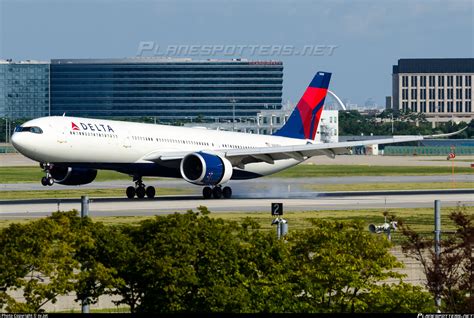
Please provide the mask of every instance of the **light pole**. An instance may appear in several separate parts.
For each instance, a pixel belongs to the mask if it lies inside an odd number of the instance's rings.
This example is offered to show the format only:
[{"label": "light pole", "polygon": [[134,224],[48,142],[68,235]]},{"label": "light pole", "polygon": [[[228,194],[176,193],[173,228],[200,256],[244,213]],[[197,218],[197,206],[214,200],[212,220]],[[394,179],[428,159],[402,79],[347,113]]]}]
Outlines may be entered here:
[{"label": "light pole", "polygon": [[391,118],[391,130],[393,136],[394,133],[394,122],[393,115],[393,111],[392,109]]},{"label": "light pole", "polygon": [[5,119],[5,143],[8,143],[8,121],[7,117],[3,118]]},{"label": "light pole", "polygon": [[436,259],[435,267],[435,271],[437,279],[436,284],[435,302],[438,312],[440,312],[441,300],[440,272],[441,272],[440,264],[441,242],[440,244],[441,228],[441,204],[440,200],[434,200],[434,213],[435,221],[434,239],[435,247],[434,245],[435,253],[435,261]]},{"label": "light pole", "polygon": [[5,117],[5,143],[9,143],[10,138],[11,122],[10,122],[8,117]]}]

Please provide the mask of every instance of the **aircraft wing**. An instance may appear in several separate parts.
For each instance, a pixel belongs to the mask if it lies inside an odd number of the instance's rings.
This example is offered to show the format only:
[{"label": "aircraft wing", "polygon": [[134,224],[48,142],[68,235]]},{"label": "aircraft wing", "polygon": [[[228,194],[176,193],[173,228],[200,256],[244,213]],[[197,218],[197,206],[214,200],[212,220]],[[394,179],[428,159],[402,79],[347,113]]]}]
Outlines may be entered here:
[{"label": "aircraft wing", "polygon": [[[277,160],[292,159],[303,161],[313,156],[324,155],[334,158],[337,155],[350,153],[351,148],[357,146],[380,144],[388,144],[406,142],[418,141],[429,138],[449,137],[461,132],[468,127],[456,132],[436,135],[416,136],[395,136],[391,138],[331,143],[308,144],[302,145],[266,147],[246,149],[226,149],[213,151],[205,150],[208,153],[214,153],[226,157],[234,166],[242,168],[245,164],[257,162],[264,162],[272,164]],[[166,152],[159,151],[150,153],[141,159],[156,162],[162,162],[179,160],[189,153],[189,151],[184,152]]]}]

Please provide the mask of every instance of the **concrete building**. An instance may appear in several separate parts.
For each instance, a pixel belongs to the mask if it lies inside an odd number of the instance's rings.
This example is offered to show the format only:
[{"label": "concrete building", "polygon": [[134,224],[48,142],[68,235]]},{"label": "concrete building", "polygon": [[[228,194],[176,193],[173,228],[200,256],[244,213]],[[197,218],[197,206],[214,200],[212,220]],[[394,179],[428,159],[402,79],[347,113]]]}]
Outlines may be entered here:
[{"label": "concrete building", "polygon": [[410,111],[424,114],[428,121],[432,122],[434,127],[438,122],[446,122],[451,120],[457,123],[462,121],[469,122],[474,118],[473,105],[474,73],[474,58],[455,58],[451,59],[398,59],[398,64],[393,66],[392,83],[392,105],[395,110]]},{"label": "concrete building", "polygon": [[[231,130],[242,132],[258,134],[272,134],[280,129],[287,121],[293,110],[283,109],[278,110],[269,109],[262,111],[252,118],[248,118],[244,121],[240,121],[234,123],[230,120],[226,122],[204,123],[188,123],[184,126],[191,127],[195,127],[197,126],[209,129],[215,129],[233,131]],[[338,142],[338,110],[323,110],[319,126],[315,137],[315,141],[320,142]]]},{"label": "concrete building", "polygon": [[386,96],[385,99],[385,109],[388,110],[389,110],[393,108],[392,101],[392,96]]},{"label": "concrete building", "polygon": [[180,120],[189,121],[190,119],[203,118],[210,120],[217,118],[242,118],[255,117],[258,112],[268,107],[281,108],[282,96],[283,66],[282,61],[251,61],[244,59],[220,60],[194,60],[186,58],[151,58],[101,59],[51,59],[51,115],[60,115],[64,113],[71,116],[98,117],[156,117],[159,121]]},{"label": "concrete building", "polygon": [[48,115],[50,102],[49,97],[49,62],[34,61],[30,60],[15,62],[11,60],[0,60],[0,117],[5,117],[10,119],[25,118],[34,118]]}]

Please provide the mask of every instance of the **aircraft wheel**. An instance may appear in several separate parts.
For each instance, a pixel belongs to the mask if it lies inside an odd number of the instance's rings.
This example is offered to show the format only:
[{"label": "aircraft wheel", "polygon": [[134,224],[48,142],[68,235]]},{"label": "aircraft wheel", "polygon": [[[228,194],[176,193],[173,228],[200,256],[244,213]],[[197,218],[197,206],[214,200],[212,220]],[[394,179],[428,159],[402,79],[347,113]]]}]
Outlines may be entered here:
[{"label": "aircraft wheel", "polygon": [[131,186],[128,186],[126,190],[126,194],[129,199],[133,199],[135,196],[135,192],[136,194],[135,188]]},{"label": "aircraft wheel", "polygon": [[147,198],[152,199],[155,197],[156,192],[154,187],[152,186],[148,186],[146,189],[146,194]]},{"label": "aircraft wheel", "polygon": [[45,179],[47,179],[47,184],[48,186],[52,186],[54,183],[54,179],[50,177]]},{"label": "aircraft wheel", "polygon": [[225,188],[224,186],[222,193],[223,191],[223,196],[226,200],[227,199],[231,198],[232,194],[232,189],[230,187],[226,186]]},{"label": "aircraft wheel", "polygon": [[222,191],[221,187],[214,187],[212,190],[212,194],[215,199],[220,199],[222,196]]},{"label": "aircraft wheel", "polygon": [[41,183],[43,186],[47,186],[48,185],[48,181],[46,177],[42,177],[41,179]]},{"label": "aircraft wheel", "polygon": [[204,200],[205,199],[210,199],[212,196],[213,192],[211,188],[206,186],[207,187],[204,187],[202,192]]},{"label": "aircraft wheel", "polygon": [[146,192],[144,187],[137,187],[136,189],[136,193],[137,197],[141,199],[145,197]]}]

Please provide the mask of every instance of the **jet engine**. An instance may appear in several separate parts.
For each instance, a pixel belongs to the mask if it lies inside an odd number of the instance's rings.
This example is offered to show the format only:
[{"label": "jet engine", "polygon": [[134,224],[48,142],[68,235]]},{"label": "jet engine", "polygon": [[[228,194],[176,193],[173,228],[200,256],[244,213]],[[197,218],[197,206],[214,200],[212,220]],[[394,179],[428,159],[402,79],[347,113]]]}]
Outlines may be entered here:
[{"label": "jet engine", "polygon": [[228,159],[219,155],[202,152],[198,152],[194,153],[190,153],[183,158],[180,165],[180,171],[183,179],[191,183],[199,185],[217,185],[225,183],[232,177],[233,170],[232,165]]},{"label": "jet engine", "polygon": [[66,185],[79,185],[91,183],[95,179],[97,175],[97,170],[93,169],[80,168],[64,167],[53,166],[50,170],[51,177],[54,179],[55,183]]}]

